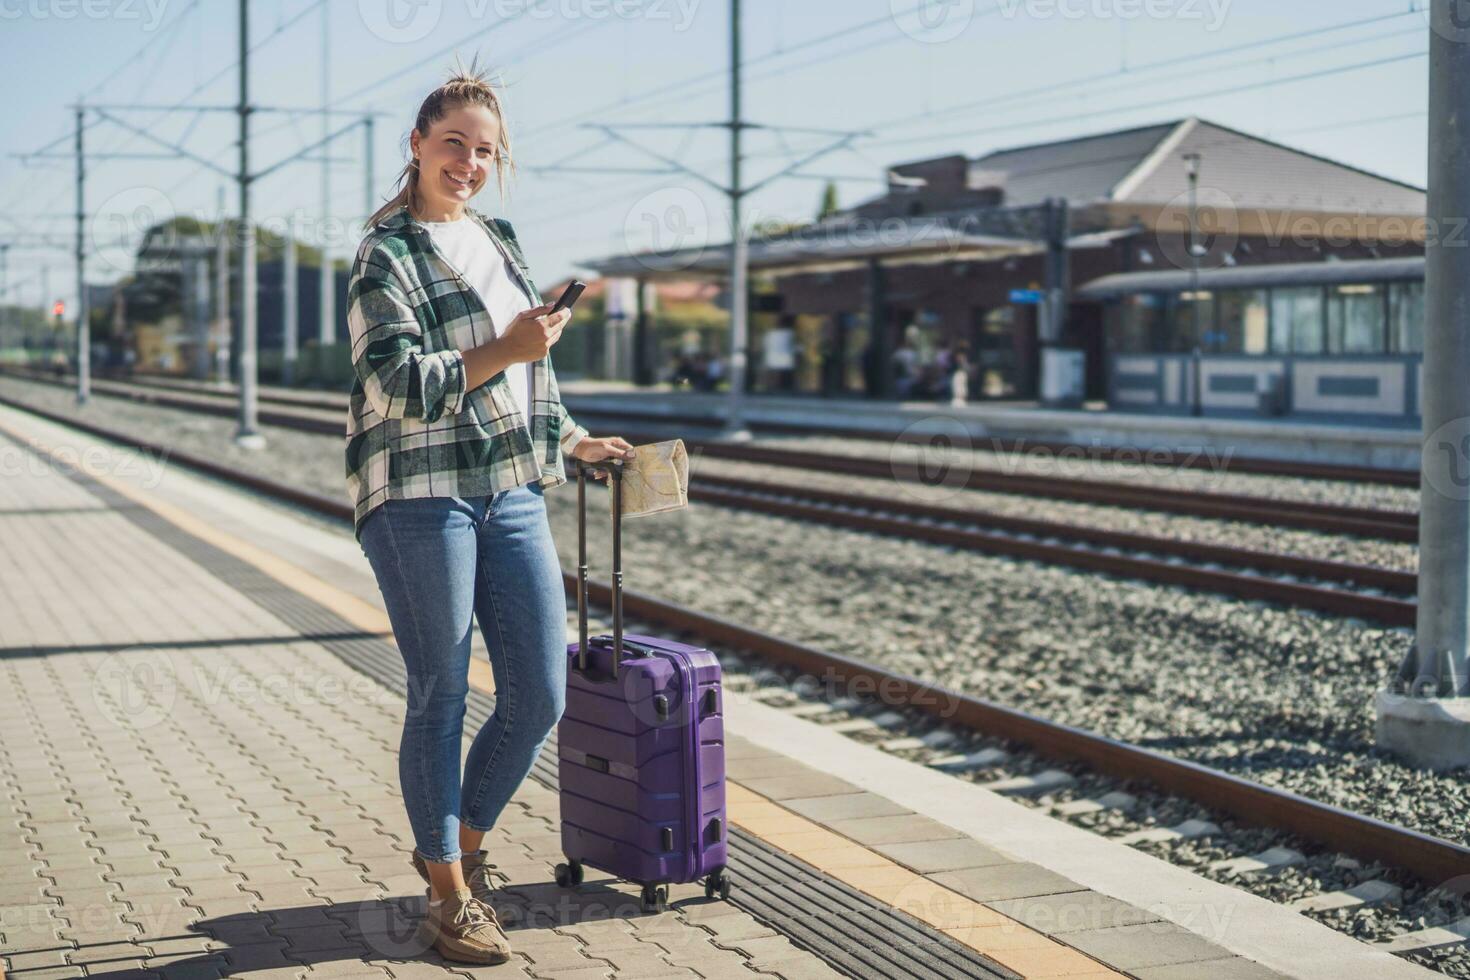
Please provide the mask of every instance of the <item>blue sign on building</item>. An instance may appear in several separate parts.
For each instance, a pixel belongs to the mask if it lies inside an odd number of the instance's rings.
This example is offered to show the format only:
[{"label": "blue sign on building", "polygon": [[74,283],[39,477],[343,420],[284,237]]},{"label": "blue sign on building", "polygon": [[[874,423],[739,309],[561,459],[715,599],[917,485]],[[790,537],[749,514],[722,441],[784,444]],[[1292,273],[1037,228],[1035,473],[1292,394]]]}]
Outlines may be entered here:
[{"label": "blue sign on building", "polygon": [[1012,304],[1033,305],[1040,305],[1044,300],[1044,294],[1041,290],[1025,289],[1012,289],[1009,294],[1009,299]]}]

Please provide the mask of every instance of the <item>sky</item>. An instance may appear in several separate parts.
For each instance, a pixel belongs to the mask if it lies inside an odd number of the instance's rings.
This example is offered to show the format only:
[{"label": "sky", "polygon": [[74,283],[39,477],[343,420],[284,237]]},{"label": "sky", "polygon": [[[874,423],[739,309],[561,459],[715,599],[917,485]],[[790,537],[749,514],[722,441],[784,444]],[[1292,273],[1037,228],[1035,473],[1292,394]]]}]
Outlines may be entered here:
[{"label": "sky", "polygon": [[[832,175],[844,208],[879,194],[886,166],[951,154],[967,155],[1195,115],[1416,185],[1426,183],[1427,0],[817,0],[742,0],[743,118],[768,128],[745,133],[744,183],[752,184],[853,133],[850,144],[764,186],[746,199],[746,220],[810,220]],[[669,242],[728,241],[729,131],[709,125],[730,119],[731,0],[250,0],[251,171],[253,214],[256,220],[351,259],[367,215],[395,192],[418,105],[460,59],[477,59],[502,86],[518,172],[505,201],[488,185],[471,204],[513,221],[538,284],[583,272],[585,261]],[[75,105],[163,106],[166,111],[111,108],[109,119],[90,109],[85,133],[88,282],[110,283],[132,270],[132,251],[150,223],[176,213],[208,219],[237,212],[238,114],[238,92],[239,3],[222,0],[0,0],[0,55],[10,80],[0,110],[0,233],[16,302],[43,305],[43,271],[53,297],[74,301]],[[373,112],[373,180],[368,181],[362,113]],[[330,145],[326,205],[320,151],[300,152],[341,129]],[[700,174],[632,172],[666,169],[671,159]]]}]

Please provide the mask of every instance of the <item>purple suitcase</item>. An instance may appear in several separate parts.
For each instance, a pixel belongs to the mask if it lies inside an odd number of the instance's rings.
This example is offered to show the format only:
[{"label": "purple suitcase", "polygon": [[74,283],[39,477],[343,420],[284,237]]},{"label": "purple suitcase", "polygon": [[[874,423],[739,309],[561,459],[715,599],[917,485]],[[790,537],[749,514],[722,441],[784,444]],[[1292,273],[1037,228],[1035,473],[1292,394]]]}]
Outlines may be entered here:
[{"label": "purple suitcase", "polygon": [[622,633],[621,503],[621,462],[615,461],[591,468],[608,470],[613,498],[613,634],[587,638],[586,465],[577,460],[579,557],[578,580],[579,642],[568,646],[568,681],[565,710],[557,728],[562,847],[568,861],[556,867],[556,881],[564,887],[582,882],[584,864],[641,884],[644,911],[666,908],[668,884],[704,879],[706,896],[728,897],[724,749],[720,666],[712,651],[660,638]]}]

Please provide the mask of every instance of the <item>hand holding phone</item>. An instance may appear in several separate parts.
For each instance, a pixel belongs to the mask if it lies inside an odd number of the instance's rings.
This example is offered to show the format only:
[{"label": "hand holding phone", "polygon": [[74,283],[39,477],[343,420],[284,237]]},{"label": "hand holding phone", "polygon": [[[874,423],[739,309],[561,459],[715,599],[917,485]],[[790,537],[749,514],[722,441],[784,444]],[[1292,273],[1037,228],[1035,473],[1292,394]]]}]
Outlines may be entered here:
[{"label": "hand holding phone", "polygon": [[574,279],[566,288],[553,306],[551,313],[556,313],[563,309],[570,309],[576,302],[586,287],[586,283]]}]

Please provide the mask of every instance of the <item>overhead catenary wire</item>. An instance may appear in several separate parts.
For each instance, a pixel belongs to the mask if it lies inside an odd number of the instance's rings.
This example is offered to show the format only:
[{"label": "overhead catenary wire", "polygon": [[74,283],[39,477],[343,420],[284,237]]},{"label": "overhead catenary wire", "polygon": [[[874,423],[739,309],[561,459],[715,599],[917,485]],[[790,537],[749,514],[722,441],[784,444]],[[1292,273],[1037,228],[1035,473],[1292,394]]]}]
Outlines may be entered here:
[{"label": "overhead catenary wire", "polygon": [[[947,133],[942,138],[955,139],[1019,129],[1034,128],[1057,123],[1087,120],[1100,116],[1139,111],[1208,98],[1213,98],[1339,75],[1348,72],[1384,66],[1427,57],[1427,51],[1414,51],[1386,57],[1337,66],[1289,76],[1215,89],[1180,94],[1128,105],[1087,110],[1089,111]],[[864,141],[869,146],[891,146],[930,141],[940,137],[926,136]]]}]

